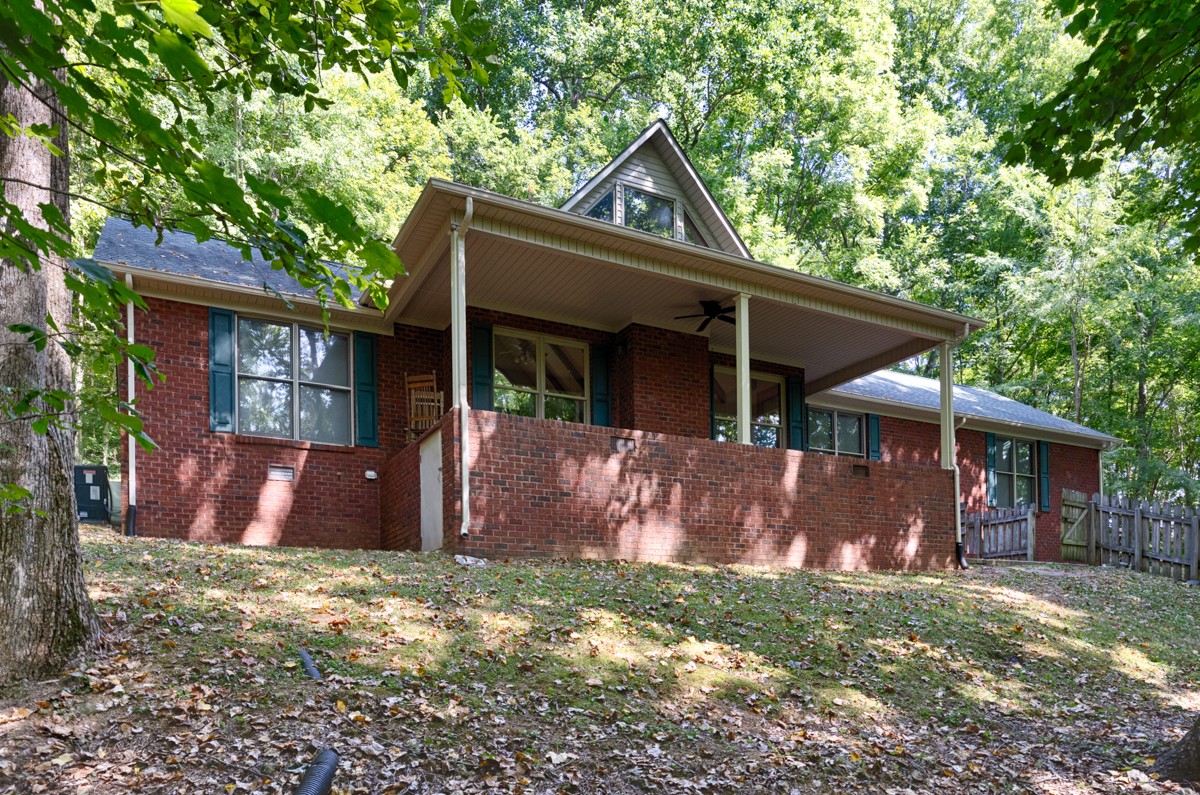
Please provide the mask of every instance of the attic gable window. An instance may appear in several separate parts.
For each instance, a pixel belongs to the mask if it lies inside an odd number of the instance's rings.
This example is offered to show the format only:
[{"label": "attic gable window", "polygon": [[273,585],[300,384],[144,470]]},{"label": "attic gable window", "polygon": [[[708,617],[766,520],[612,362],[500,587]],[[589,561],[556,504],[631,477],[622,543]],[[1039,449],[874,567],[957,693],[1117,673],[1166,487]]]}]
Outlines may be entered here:
[{"label": "attic gable window", "polygon": [[669,238],[675,237],[675,201],[626,186],[624,190],[624,218],[626,226],[643,231]]},{"label": "attic gable window", "polygon": [[684,214],[683,233],[683,241],[703,247],[710,247],[697,226],[689,214],[685,210]]},{"label": "attic gable window", "polygon": [[611,189],[589,209],[586,214],[587,216],[601,220],[612,222],[614,219],[614,201],[613,192]]}]

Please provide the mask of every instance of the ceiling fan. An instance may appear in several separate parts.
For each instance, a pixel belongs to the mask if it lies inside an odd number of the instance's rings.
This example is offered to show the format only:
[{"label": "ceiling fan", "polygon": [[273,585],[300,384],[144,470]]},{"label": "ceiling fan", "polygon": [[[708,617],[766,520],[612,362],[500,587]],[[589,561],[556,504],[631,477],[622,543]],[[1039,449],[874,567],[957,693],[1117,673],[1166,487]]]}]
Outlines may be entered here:
[{"label": "ceiling fan", "polygon": [[704,318],[696,330],[697,333],[703,332],[714,319],[723,321],[735,325],[735,319],[729,315],[735,311],[735,306],[722,307],[720,301],[706,300],[701,300],[700,303],[703,313],[680,316],[676,316],[675,319]]}]

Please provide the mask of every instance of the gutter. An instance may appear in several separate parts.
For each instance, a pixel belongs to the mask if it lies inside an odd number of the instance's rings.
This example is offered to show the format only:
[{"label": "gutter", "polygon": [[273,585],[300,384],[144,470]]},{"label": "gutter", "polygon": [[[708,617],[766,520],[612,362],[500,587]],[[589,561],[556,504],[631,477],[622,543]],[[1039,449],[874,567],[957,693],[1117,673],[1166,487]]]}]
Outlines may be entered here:
[{"label": "gutter", "polygon": [[[137,484],[136,455],[138,445],[132,434],[127,433],[128,443],[128,470],[125,474],[128,480],[128,493],[126,509],[126,519],[125,536],[136,536]],[[127,401],[132,406],[135,400],[136,372],[132,358],[127,357]],[[126,318],[127,343],[132,346],[135,342],[135,308],[133,300],[127,303]],[[133,291],[133,275],[127,272],[124,277],[127,288]]]}]

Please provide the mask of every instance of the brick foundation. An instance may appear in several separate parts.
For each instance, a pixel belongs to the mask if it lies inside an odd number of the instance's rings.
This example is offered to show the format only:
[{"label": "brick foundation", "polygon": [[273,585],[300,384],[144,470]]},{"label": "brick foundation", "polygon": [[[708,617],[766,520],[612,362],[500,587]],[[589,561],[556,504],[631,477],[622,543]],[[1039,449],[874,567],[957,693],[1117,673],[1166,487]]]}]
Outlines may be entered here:
[{"label": "brick foundation", "polygon": [[704,440],[511,417],[490,412],[472,412],[472,513],[470,538],[459,545],[463,552],[484,556],[566,556],[783,565],[839,569],[944,569],[953,565],[953,503],[951,474],[935,467],[858,460],[783,450],[769,450]]}]

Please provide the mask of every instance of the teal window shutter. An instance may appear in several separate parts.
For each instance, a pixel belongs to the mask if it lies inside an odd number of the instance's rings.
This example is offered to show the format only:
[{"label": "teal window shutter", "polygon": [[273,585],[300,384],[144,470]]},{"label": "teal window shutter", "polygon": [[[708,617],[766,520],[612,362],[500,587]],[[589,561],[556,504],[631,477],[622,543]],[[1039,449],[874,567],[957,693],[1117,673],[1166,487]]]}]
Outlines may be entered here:
[{"label": "teal window shutter", "polygon": [[714,367],[710,362],[710,439],[716,439],[716,433],[717,429],[715,419],[715,371]]},{"label": "teal window shutter", "polygon": [[867,414],[868,438],[868,458],[871,460],[881,460],[880,428],[880,420],[879,415],[873,414]]},{"label": "teal window shutter", "polygon": [[491,411],[494,407],[492,337],[492,324],[472,322],[471,327],[472,356],[471,371],[472,392],[470,406],[476,409]]},{"label": "teal window shutter", "polygon": [[996,439],[994,433],[987,433],[985,438],[986,448],[986,472],[987,494],[987,503],[988,507],[995,507],[996,503]]},{"label": "teal window shutter", "polygon": [[788,448],[795,450],[805,450],[807,446],[805,394],[804,378],[792,376],[787,378],[788,440]]},{"label": "teal window shutter", "polygon": [[607,346],[593,345],[590,350],[590,364],[592,384],[591,405],[591,421],[594,426],[612,426],[611,407],[610,366],[610,351]]},{"label": "teal window shutter", "polygon": [[234,412],[236,385],[234,355],[234,313],[228,310],[209,308],[209,378],[210,400],[210,431],[229,433],[234,432]]},{"label": "teal window shutter", "polygon": [[1045,441],[1038,441],[1039,482],[1040,510],[1044,512],[1050,511],[1050,476],[1049,443]]},{"label": "teal window shutter", "polygon": [[367,447],[378,447],[378,400],[376,351],[377,347],[375,335],[357,331],[354,336],[356,445]]}]

